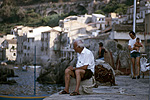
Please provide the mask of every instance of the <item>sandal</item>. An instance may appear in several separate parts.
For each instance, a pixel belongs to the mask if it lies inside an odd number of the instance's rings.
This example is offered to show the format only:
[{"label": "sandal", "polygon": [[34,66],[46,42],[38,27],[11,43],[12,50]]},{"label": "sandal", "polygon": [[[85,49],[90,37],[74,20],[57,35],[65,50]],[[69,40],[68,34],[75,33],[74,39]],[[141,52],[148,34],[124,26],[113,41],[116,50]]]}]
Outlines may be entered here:
[{"label": "sandal", "polygon": [[60,94],[70,94],[64,90],[59,93]]},{"label": "sandal", "polygon": [[140,75],[138,75],[137,78],[138,80],[140,77]]},{"label": "sandal", "polygon": [[136,79],[136,77],[132,77],[132,79]]},{"label": "sandal", "polygon": [[81,95],[79,93],[74,91],[75,92],[70,93],[70,96]]}]

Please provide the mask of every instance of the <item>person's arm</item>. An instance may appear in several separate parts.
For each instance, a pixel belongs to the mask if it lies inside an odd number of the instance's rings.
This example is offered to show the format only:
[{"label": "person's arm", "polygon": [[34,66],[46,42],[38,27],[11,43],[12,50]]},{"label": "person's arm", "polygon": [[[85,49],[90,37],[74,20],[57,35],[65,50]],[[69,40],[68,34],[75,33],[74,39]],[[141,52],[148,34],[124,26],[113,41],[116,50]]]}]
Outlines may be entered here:
[{"label": "person's arm", "polygon": [[99,48],[99,58],[101,55],[101,48]]},{"label": "person's arm", "polygon": [[88,66],[89,65],[85,65],[77,68],[72,66],[67,67],[69,68],[68,69],[72,70],[81,69],[86,70]]},{"label": "person's arm", "polygon": [[128,48],[131,52],[133,49],[131,46],[131,41],[129,39]]},{"label": "person's arm", "polygon": [[133,49],[134,48],[131,48],[130,44],[128,47],[131,52]]},{"label": "person's arm", "polygon": [[107,53],[107,51],[104,47],[104,52]]},{"label": "person's arm", "polygon": [[136,45],[139,47],[143,47],[144,46],[140,43]]},{"label": "person's arm", "polygon": [[138,45],[135,43],[134,46],[135,47]]},{"label": "person's arm", "polygon": [[88,66],[89,65],[85,65],[77,68],[73,68],[73,70],[81,69],[86,70]]}]

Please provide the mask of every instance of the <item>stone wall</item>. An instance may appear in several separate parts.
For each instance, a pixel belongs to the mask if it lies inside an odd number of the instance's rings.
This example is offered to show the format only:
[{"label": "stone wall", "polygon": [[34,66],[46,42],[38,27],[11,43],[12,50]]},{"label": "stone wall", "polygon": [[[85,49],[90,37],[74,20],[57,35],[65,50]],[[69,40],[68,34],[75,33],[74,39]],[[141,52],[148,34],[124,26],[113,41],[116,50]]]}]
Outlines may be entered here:
[{"label": "stone wall", "polygon": [[71,11],[77,13],[82,14],[83,11],[87,11],[88,14],[92,14],[95,11],[99,9],[102,4],[105,5],[101,2],[97,2],[95,5],[93,2],[93,0],[88,0],[82,1],[83,0],[79,1],[72,2],[56,3],[45,3],[34,5],[26,6],[22,6],[23,8],[27,10],[34,9],[35,9],[36,12],[40,12],[41,15],[48,15],[56,13],[57,14],[70,13]]},{"label": "stone wall", "polygon": [[[133,30],[133,25],[127,25],[115,24],[113,28],[114,28],[114,31],[121,32],[128,32],[132,30]],[[136,28],[136,32],[144,32],[145,30],[145,29],[144,25],[140,25],[139,27],[137,24]]]}]

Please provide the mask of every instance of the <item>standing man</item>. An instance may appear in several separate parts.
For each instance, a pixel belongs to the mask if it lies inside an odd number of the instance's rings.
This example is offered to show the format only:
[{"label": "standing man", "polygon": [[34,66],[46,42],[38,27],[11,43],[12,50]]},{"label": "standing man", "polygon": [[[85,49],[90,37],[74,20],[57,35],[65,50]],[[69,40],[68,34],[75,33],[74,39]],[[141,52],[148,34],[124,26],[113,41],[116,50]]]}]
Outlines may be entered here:
[{"label": "standing man", "polygon": [[65,74],[65,89],[61,92],[58,94],[69,94],[69,90],[70,76],[76,78],[76,87],[74,91],[75,92],[70,93],[71,96],[75,95],[79,95],[79,90],[80,82],[83,80],[91,78],[94,73],[94,69],[95,65],[94,61],[94,57],[92,52],[86,48],[84,46],[83,42],[80,40],[76,41],[73,44],[73,48],[75,51],[76,53],[77,51],[77,62],[76,67],[70,66],[67,68],[66,67]]},{"label": "standing man", "polygon": [[[129,41],[129,44],[128,44],[130,52],[131,60],[133,68],[133,74],[132,79],[136,79],[136,76],[138,80],[140,77],[140,51],[137,51],[137,48],[134,48],[134,44],[136,43],[136,34],[132,31],[130,31],[129,34],[131,38]],[[135,59],[136,61],[136,65],[138,70],[137,71],[137,75],[135,75],[135,71],[136,73],[135,68]],[[141,44],[141,39],[140,42]]]}]

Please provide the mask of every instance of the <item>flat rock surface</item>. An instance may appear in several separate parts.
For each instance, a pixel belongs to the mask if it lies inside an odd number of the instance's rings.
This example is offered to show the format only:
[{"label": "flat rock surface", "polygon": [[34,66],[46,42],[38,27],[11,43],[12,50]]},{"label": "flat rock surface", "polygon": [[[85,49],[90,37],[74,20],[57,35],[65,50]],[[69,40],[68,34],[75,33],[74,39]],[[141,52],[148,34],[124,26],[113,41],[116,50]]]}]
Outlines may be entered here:
[{"label": "flat rock surface", "polygon": [[144,80],[143,78],[137,79],[133,79],[129,76],[124,76],[120,75],[122,76],[118,76],[114,77],[116,78],[116,84],[118,85],[114,86],[98,86],[98,88],[93,88],[93,92],[92,94],[80,95],[75,96],[71,96],[68,94],[63,95],[59,95],[59,93],[54,94],[44,99],[45,100],[149,100],[149,85],[150,87],[149,82],[149,76],[145,76]]}]

